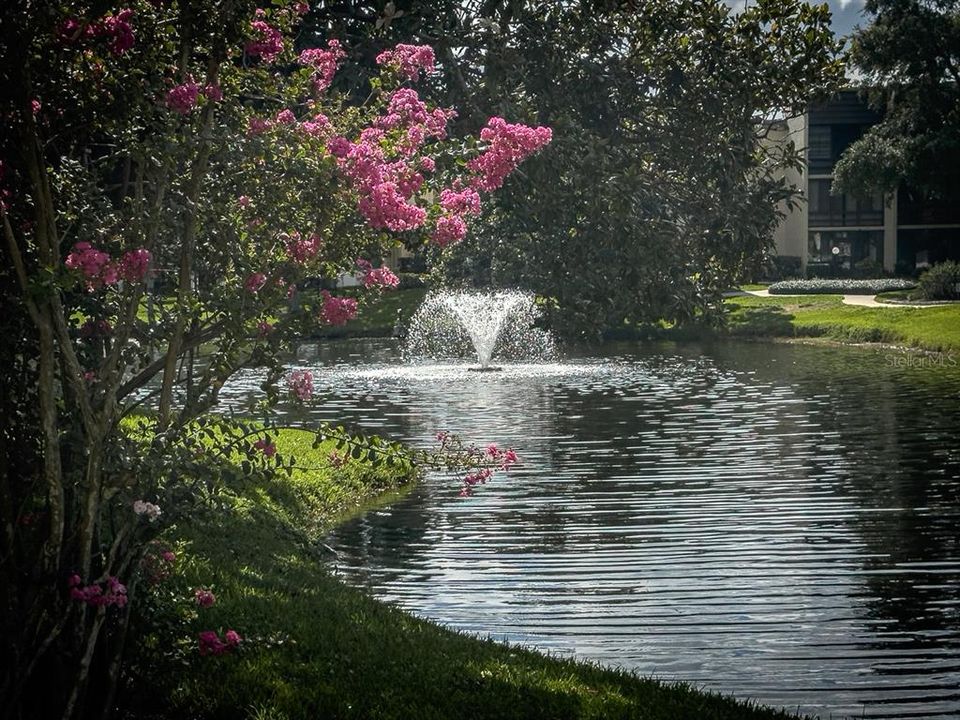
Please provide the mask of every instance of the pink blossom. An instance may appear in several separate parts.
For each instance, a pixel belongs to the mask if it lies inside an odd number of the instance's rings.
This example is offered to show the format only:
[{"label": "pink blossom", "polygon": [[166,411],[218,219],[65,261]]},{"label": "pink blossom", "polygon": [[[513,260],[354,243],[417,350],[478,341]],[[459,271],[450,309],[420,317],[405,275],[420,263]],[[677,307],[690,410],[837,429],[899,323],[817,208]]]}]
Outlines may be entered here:
[{"label": "pink blossom", "polygon": [[82,376],[85,382],[92,383],[96,381],[97,376],[95,371],[91,370],[86,370],[88,371],[83,372]]},{"label": "pink blossom", "polygon": [[275,120],[276,123],[285,125],[292,124],[296,123],[296,117],[290,109],[285,109],[277,113]]},{"label": "pink blossom", "polygon": [[[260,19],[251,22],[251,27],[256,37],[245,45],[245,52],[252,57],[259,57],[268,63],[272,62],[284,51],[283,37],[279,30]],[[262,10],[258,9],[257,13],[258,17],[263,15]]]},{"label": "pink blossom", "polygon": [[250,293],[254,294],[258,293],[264,286],[267,280],[267,276],[261,272],[252,273],[246,280],[243,287]]},{"label": "pink blossom", "polygon": [[388,117],[394,116],[398,119],[392,126],[399,124],[408,125],[415,124],[425,124],[430,117],[426,105],[421,101],[417,92],[411,88],[399,88],[391,95],[388,105]]},{"label": "pink blossom", "polygon": [[431,158],[427,156],[420,158],[419,162],[420,166],[424,171],[429,172],[434,172],[436,167],[435,161]]},{"label": "pink blossom", "polygon": [[40,112],[42,107],[41,102],[37,99],[33,99],[31,102],[31,110],[34,117],[36,117]]},{"label": "pink blossom", "polygon": [[77,242],[65,260],[65,266],[72,270],[78,270],[82,273],[91,289],[102,284],[110,284],[116,281],[116,269],[111,266],[110,258],[108,254],[93,247],[89,242]]},{"label": "pink blossom", "polygon": [[151,522],[155,521],[162,513],[161,508],[155,504],[141,500],[137,500],[133,502],[133,512],[139,516],[144,516]]},{"label": "pink blossom", "polygon": [[199,633],[199,651],[201,656],[211,655],[216,656],[222,655],[228,652],[233,646],[233,644],[223,642],[215,631],[209,630]]},{"label": "pink blossom", "polygon": [[205,609],[214,605],[216,601],[214,593],[206,589],[198,589],[195,590],[195,601],[198,606]]},{"label": "pink blossom", "polygon": [[376,59],[377,64],[390,67],[411,80],[417,80],[421,72],[428,74],[434,70],[435,58],[433,49],[429,46],[418,46],[403,44],[398,44],[395,48],[380,53]]},{"label": "pink blossom", "polygon": [[206,84],[201,91],[205,97],[212,102],[220,102],[223,98],[222,88],[217,84]]},{"label": "pink blossom", "polygon": [[396,288],[399,284],[399,278],[386,266],[374,269],[368,260],[358,260],[358,267],[361,271],[360,282],[367,288]]},{"label": "pink blossom", "polygon": [[330,154],[338,158],[346,158],[352,147],[352,143],[344,137],[340,136],[331,139],[327,144],[327,149]]},{"label": "pink blossom", "polygon": [[462,217],[458,215],[444,215],[437,219],[436,226],[431,238],[441,247],[445,247],[451,244],[457,243],[465,237],[467,232],[467,226]]},{"label": "pink blossom", "polygon": [[129,282],[139,282],[144,278],[148,270],[151,259],[151,253],[147,250],[143,248],[126,252],[120,259],[118,270],[120,277]]},{"label": "pink blossom", "polygon": [[550,142],[552,138],[551,128],[543,127],[532,128],[521,124],[510,124],[498,117],[492,117],[481,132],[480,138],[489,143],[487,149],[480,155],[469,162],[468,167],[475,175],[471,182],[475,187],[488,192],[500,188],[506,177],[525,159]]},{"label": "pink blossom", "polygon": [[164,550],[166,551],[161,552],[160,556],[165,562],[173,564],[176,560],[176,555],[173,551],[169,550]]},{"label": "pink blossom", "polygon": [[285,243],[285,248],[288,256],[295,262],[299,264],[305,264],[317,256],[320,250],[322,243],[321,238],[317,235],[312,235],[307,238],[303,238],[297,231],[289,235]]},{"label": "pink blossom", "polygon": [[459,191],[451,189],[445,189],[441,191],[440,202],[441,207],[451,213],[466,215],[479,215],[481,207],[480,197],[475,189],[469,187]]},{"label": "pink blossom", "polygon": [[190,113],[197,104],[200,90],[200,86],[191,79],[186,82],[172,88],[166,95],[166,103],[169,108],[182,115],[186,115]]},{"label": "pink blossom", "polygon": [[241,208],[245,209],[249,207],[251,203],[250,196],[242,195],[237,198],[237,203]]},{"label": "pink blossom", "polygon": [[272,443],[269,439],[261,438],[254,445],[254,447],[261,452],[266,457],[273,457],[277,451],[276,445]]},{"label": "pink blossom", "polygon": [[230,629],[225,632],[224,637],[227,645],[233,647],[237,647],[242,641],[241,636],[235,631]]},{"label": "pink blossom", "polygon": [[307,14],[310,10],[310,5],[306,2],[300,1],[293,4],[293,10],[296,14],[301,16]]},{"label": "pink blossom", "polygon": [[303,401],[309,400],[312,396],[314,391],[312,373],[308,371],[295,371],[287,377],[287,385],[290,391],[295,395],[298,400]]},{"label": "pink blossom", "polygon": [[359,212],[368,220],[371,227],[375,229],[381,229],[385,228],[397,232],[415,229],[423,225],[426,219],[426,212],[421,208],[406,202],[397,184],[392,182],[384,182],[372,188],[370,192],[360,198],[358,205]]},{"label": "pink blossom", "polygon": [[267,337],[272,333],[274,329],[274,325],[269,322],[264,320],[257,323],[258,337],[263,338]]},{"label": "pink blossom", "polygon": [[301,125],[302,130],[307,134],[319,137],[323,137],[329,135],[333,129],[332,125],[328,117],[322,113],[318,113],[312,120],[303,122]]},{"label": "pink blossom", "polygon": [[258,135],[270,130],[273,126],[272,121],[255,117],[250,117],[248,123],[247,136],[250,137]]},{"label": "pink blossom", "polygon": [[327,290],[321,292],[323,299],[323,305],[321,311],[321,317],[327,324],[337,326],[344,325],[355,317],[357,312],[357,302],[354,298],[332,296]]},{"label": "pink blossom", "polygon": [[133,47],[135,43],[135,36],[130,21],[134,13],[132,9],[123,9],[113,16],[108,16],[95,25],[95,35],[109,37],[109,48],[111,53],[116,56],[121,55]]},{"label": "pink blossom", "polygon": [[339,63],[346,55],[339,42],[335,39],[330,39],[327,44],[327,49],[312,48],[302,51],[298,59],[300,63],[314,68],[313,82],[314,90],[318,93],[322,93],[331,85]]},{"label": "pink blossom", "polygon": [[67,584],[71,598],[95,607],[101,607],[115,605],[121,608],[125,606],[128,600],[126,586],[113,576],[108,576],[103,585],[99,583],[93,583],[83,587],[81,578],[75,574],[69,577]]}]

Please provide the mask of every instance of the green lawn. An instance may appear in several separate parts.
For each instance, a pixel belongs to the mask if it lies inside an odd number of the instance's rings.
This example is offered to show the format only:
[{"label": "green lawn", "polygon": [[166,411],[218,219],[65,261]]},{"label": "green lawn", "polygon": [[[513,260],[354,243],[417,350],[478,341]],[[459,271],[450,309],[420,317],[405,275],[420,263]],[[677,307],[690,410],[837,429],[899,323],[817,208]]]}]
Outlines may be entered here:
[{"label": "green lawn", "polygon": [[[280,452],[299,451],[299,465],[318,469],[253,483],[192,526],[178,528],[170,540],[179,549],[178,574],[160,588],[159,597],[181,597],[180,610],[159,612],[158,629],[143,640],[133,668],[139,668],[128,716],[292,720],[296,718],[636,718],[695,718],[766,719],[792,716],[698,691],[476,639],[415,618],[343,585],[325,570],[320,559],[329,556],[315,541],[320,530],[376,495],[403,485],[404,472],[375,471],[355,460],[339,471],[327,463],[328,445],[312,451],[308,435],[288,432],[279,439]],[[223,631],[232,628],[245,637],[241,652],[217,657],[200,657],[196,650],[197,633],[208,628]],[[209,609],[194,609],[188,599],[196,587],[212,588],[218,601]]]},{"label": "green lawn", "polygon": [[844,342],[878,342],[898,344],[935,351],[960,350],[960,304],[919,308],[909,307],[892,307],[873,308],[844,305],[839,295],[811,295],[806,296],[754,297],[737,296],[726,301],[729,312],[729,326],[731,334],[741,336],[793,337],[798,336],[821,337]]}]

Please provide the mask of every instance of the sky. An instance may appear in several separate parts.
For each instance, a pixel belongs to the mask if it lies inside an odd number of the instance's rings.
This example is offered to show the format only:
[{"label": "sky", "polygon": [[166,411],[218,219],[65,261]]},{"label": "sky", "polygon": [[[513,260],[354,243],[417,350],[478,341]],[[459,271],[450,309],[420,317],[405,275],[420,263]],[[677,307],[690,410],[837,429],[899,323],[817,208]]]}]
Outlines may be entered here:
[{"label": "sky", "polygon": [[[864,0],[828,0],[833,14],[833,30],[838,35],[848,35],[856,24],[866,24],[862,13]],[[750,2],[750,0],[726,0],[727,4],[735,8],[742,8],[745,2]]]}]

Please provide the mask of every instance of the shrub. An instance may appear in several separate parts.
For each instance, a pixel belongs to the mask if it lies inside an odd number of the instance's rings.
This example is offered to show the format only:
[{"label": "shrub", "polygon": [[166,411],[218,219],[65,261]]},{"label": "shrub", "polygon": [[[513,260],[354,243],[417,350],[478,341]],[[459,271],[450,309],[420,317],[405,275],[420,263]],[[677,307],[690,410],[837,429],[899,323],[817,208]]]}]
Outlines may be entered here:
[{"label": "shrub", "polygon": [[881,263],[873,259],[865,258],[854,264],[853,272],[853,276],[857,278],[866,279],[881,277],[884,275],[884,269]]},{"label": "shrub", "polygon": [[922,274],[918,282],[919,295],[925,300],[960,300],[960,264],[952,261],[948,261],[935,265]]},{"label": "shrub", "polygon": [[769,288],[770,294],[778,295],[812,294],[866,294],[875,295],[885,291],[913,289],[916,285],[915,281],[895,278],[863,279],[858,280],[850,279],[818,279],[784,281],[772,284]]}]

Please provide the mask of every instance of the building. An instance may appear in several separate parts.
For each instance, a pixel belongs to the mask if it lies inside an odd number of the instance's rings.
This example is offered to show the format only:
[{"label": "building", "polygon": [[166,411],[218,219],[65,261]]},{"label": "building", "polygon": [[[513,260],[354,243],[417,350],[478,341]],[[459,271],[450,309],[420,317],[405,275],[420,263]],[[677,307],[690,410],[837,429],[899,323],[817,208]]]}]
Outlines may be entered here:
[{"label": "building", "polygon": [[835,164],[844,150],[880,119],[879,115],[867,106],[859,91],[846,89],[824,104],[812,106],[805,115],[773,126],[770,131],[770,140],[782,142],[792,141],[805,151],[806,163],[803,172],[788,171],[787,182],[800,190],[802,197],[798,207],[787,214],[775,234],[776,254],[788,265],[798,266],[807,276],[875,275],[881,268],[888,273],[908,274],[946,259],[960,260],[960,198],[938,203],[923,202],[908,187],[888,196],[856,197],[849,194],[834,195],[830,192]]}]

